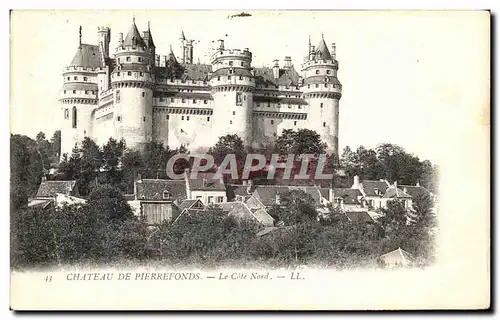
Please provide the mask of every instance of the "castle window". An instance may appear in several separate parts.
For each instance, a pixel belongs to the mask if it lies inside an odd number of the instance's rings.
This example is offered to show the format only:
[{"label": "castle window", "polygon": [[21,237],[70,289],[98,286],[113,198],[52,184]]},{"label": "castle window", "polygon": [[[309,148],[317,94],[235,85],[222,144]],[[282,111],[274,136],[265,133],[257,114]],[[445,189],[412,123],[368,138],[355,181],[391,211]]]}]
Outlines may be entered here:
[{"label": "castle window", "polygon": [[321,73],[320,72],[319,70],[316,70],[316,73],[317,75]]},{"label": "castle window", "polygon": [[181,120],[184,120],[184,116],[181,116]]},{"label": "castle window", "polygon": [[145,122],[146,121],[146,117],[143,117],[143,122]]},{"label": "castle window", "polygon": [[138,74],[142,77],[143,76],[143,72],[141,72]]},{"label": "castle window", "polygon": [[191,81],[193,82],[191,83],[196,84],[196,81],[194,80]]},{"label": "castle window", "polygon": [[70,77],[67,77],[67,80],[70,81]]},{"label": "castle window", "polygon": [[319,84],[315,84],[315,87],[318,88],[319,86]]},{"label": "castle window", "polygon": [[132,74],[131,70],[130,72],[129,70],[127,73],[128,76],[131,76]]},{"label": "castle window", "polygon": [[171,98],[171,102],[174,102],[174,98]]},{"label": "castle window", "polygon": [[74,76],[74,80],[77,80],[79,78],[76,76]]},{"label": "castle window", "polygon": [[247,101],[246,100],[246,95],[243,95],[243,100]]},{"label": "castle window", "polygon": [[138,62],[143,62],[143,58],[142,57],[138,57]]},{"label": "castle window", "polygon": [[64,90],[64,94],[66,94],[66,90]]},{"label": "castle window", "polygon": [[233,111],[233,115],[235,115],[235,111]]},{"label": "castle window", "polygon": [[299,107],[297,108],[302,109],[302,106],[300,105],[297,106]]},{"label": "castle window", "polygon": [[274,120],[270,120],[271,125],[275,124],[274,123]]},{"label": "castle window", "polygon": [[288,105],[288,108],[291,109],[291,105]]},{"label": "castle window", "polygon": [[230,122],[231,125],[233,123],[231,119]]},{"label": "castle window", "polygon": [[243,80],[243,76],[239,76],[239,80]]},{"label": "castle window", "polygon": [[294,126],[296,126],[297,125],[297,121],[294,121]]},{"label": "castle window", "polygon": [[217,80],[220,81],[220,76],[219,77],[218,75]]},{"label": "castle window", "polygon": [[208,101],[206,100],[204,100],[204,104],[208,104]]},{"label": "castle window", "polygon": [[76,90],[73,90],[73,94],[76,94]]},{"label": "castle window", "polygon": [[64,111],[64,119],[69,119],[69,110],[66,108]]},{"label": "castle window", "polygon": [[233,70],[231,68],[228,73],[231,74],[233,74]]},{"label": "castle window", "polygon": [[323,127],[326,127],[326,122],[323,122]]},{"label": "castle window", "polygon": [[116,90],[116,98],[115,96],[116,103],[120,103],[120,90]]},{"label": "castle window", "polygon": [[329,74],[331,73],[331,70],[328,70],[326,71],[328,75]]},{"label": "castle window", "polygon": [[243,67],[244,66],[244,62],[241,62],[241,66]]},{"label": "castle window", "polygon": [[230,80],[231,80],[231,76],[228,76],[227,79]]},{"label": "castle window", "polygon": [[117,76],[120,76],[120,72],[117,72]]},{"label": "castle window", "polygon": [[121,120],[121,116],[117,116],[117,121],[120,122]]},{"label": "castle window", "polygon": [[160,102],[164,102],[165,100],[165,98],[164,97],[160,97],[159,101],[160,99]]},{"label": "castle window", "polygon": [[131,61],[131,58],[130,57],[126,57],[126,61],[129,62]]},{"label": "castle window", "polygon": [[183,97],[182,102],[183,103],[185,103],[185,99]]},{"label": "castle window", "polygon": [[207,122],[209,122],[210,121],[210,117],[207,117]]},{"label": "castle window", "polygon": [[323,103],[320,103],[320,108],[323,108]]},{"label": "castle window", "polygon": [[77,127],[77,109],[75,105],[72,110],[72,127],[75,128]]},{"label": "castle window", "polygon": [[193,99],[193,104],[196,104],[196,99]]},{"label": "castle window", "polygon": [[118,65],[120,62],[120,58],[117,59]]},{"label": "castle window", "polygon": [[326,87],[324,88],[328,88],[328,84],[323,85]]},{"label": "castle window", "polygon": [[142,97],[145,97],[145,92],[143,90],[142,95]]},{"label": "castle window", "polygon": [[169,115],[167,113],[166,118],[168,121],[169,119]]},{"label": "castle window", "polygon": [[233,61],[229,61],[229,66],[233,66]]},{"label": "castle window", "polygon": [[84,81],[87,81],[88,78],[85,76],[83,78]]},{"label": "castle window", "polygon": [[85,94],[88,94],[88,90],[85,90]]},{"label": "castle window", "polygon": [[308,84],[308,88],[310,88],[310,84]]},{"label": "castle window", "polygon": [[190,119],[189,115],[188,117],[187,115],[186,120],[189,121]]}]

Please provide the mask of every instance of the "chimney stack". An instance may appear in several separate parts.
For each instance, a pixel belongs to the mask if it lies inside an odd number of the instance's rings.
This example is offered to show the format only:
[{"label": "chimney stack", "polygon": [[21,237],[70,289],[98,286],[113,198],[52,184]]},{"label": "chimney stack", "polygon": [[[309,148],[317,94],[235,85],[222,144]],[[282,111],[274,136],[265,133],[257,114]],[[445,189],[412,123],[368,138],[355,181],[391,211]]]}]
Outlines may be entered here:
[{"label": "chimney stack", "polygon": [[418,181],[416,184],[417,187],[420,187],[420,183]]},{"label": "chimney stack", "polygon": [[220,50],[224,50],[224,40],[220,39],[216,41],[218,42],[218,48],[216,49]]},{"label": "chimney stack", "polygon": [[335,59],[336,59],[336,43],[332,43],[332,58]]},{"label": "chimney stack", "polygon": [[280,205],[280,194],[278,190],[275,197],[275,203],[278,205]]},{"label": "chimney stack", "polygon": [[359,176],[357,175],[354,176],[353,187],[352,185],[351,189],[359,189]]},{"label": "chimney stack", "polygon": [[123,46],[123,41],[124,43],[123,37],[123,33],[119,33],[118,40],[118,46],[121,47]]},{"label": "chimney stack", "polygon": [[292,61],[290,56],[285,56],[284,61],[284,68],[287,69],[291,68],[292,66]]},{"label": "chimney stack", "polygon": [[330,202],[333,203],[334,201],[334,195],[333,188],[329,188],[329,199],[326,199]]},{"label": "chimney stack", "polygon": [[253,182],[251,181],[253,180],[248,180],[247,184],[247,188],[246,190],[247,194],[251,194],[251,190]]},{"label": "chimney stack", "polygon": [[279,61],[280,60],[276,59],[272,62],[274,62],[273,69],[272,67],[273,73],[273,77],[276,79],[280,78],[279,77]]}]

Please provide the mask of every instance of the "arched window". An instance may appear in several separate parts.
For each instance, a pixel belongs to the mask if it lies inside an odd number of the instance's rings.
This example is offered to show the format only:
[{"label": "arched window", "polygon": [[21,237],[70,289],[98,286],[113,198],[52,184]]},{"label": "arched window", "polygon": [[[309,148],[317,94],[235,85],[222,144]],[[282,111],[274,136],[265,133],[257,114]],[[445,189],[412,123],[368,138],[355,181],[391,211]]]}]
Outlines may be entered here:
[{"label": "arched window", "polygon": [[72,110],[72,127],[75,128],[77,127],[77,109],[75,105]]}]

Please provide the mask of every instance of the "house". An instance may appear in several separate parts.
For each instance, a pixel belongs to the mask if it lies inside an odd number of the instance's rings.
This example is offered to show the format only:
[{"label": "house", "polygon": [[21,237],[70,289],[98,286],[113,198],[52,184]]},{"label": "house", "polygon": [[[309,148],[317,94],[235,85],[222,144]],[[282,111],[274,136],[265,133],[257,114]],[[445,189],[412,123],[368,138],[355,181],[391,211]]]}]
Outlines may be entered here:
[{"label": "house", "polygon": [[85,200],[79,197],[80,196],[77,185],[76,180],[62,181],[47,181],[44,177],[34,198],[29,199],[28,206],[30,208],[34,208],[47,209],[53,206],[60,207],[65,204],[85,203]]},{"label": "house", "polygon": [[253,181],[249,180],[247,181],[243,181],[243,185],[230,184],[226,186],[227,201],[240,201],[244,202],[249,199],[252,195],[253,190],[252,189],[252,182]]},{"label": "house", "polygon": [[345,212],[346,217],[347,217],[350,222],[361,223],[374,223],[374,221],[367,211],[351,211],[349,212]]},{"label": "house", "polygon": [[378,181],[374,180],[365,180],[361,182],[359,180],[359,176],[354,176],[354,181],[351,189],[356,189],[360,191],[363,197],[366,202],[367,207],[371,209],[383,208],[382,202],[382,198],[386,191],[390,186],[388,181],[383,179]]},{"label": "house", "polygon": [[347,212],[354,212],[367,211],[367,207],[364,204],[364,199],[363,195],[359,189],[337,188],[330,189],[332,202],[334,206],[339,207],[342,211]]},{"label": "house", "polygon": [[404,250],[399,247],[399,248],[383,255],[378,258],[378,261],[384,265],[382,266],[389,267],[403,267],[410,266],[413,264],[414,260],[413,256],[411,254]]},{"label": "house", "polygon": [[195,178],[191,178],[189,170],[185,170],[184,177],[186,191],[187,195],[187,199],[200,199],[204,205],[217,204],[227,202],[226,188],[224,184],[222,176],[219,178],[215,178],[215,173],[199,172]]},{"label": "house", "polygon": [[186,188],[183,180],[144,179],[139,178],[134,183],[134,194],[132,199],[127,195],[129,205],[132,207],[135,215],[144,219],[148,225],[154,225],[161,224],[164,220],[174,220],[180,213],[177,203],[182,203],[186,198]]},{"label": "house", "polygon": [[397,200],[402,201],[407,209],[411,208],[412,206],[412,196],[411,196],[402,190],[397,186],[397,182],[395,182],[394,185],[390,186],[386,191],[382,197],[381,201],[381,205],[383,208],[387,208],[387,202],[393,200]]}]

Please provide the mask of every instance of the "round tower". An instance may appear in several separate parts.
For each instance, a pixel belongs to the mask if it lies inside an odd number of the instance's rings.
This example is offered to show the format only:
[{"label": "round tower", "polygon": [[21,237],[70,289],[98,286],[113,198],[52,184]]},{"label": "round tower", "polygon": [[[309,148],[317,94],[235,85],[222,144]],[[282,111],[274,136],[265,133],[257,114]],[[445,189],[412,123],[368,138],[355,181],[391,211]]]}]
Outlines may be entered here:
[{"label": "round tower", "polygon": [[303,79],[302,90],[304,99],[308,102],[309,108],[307,121],[309,129],[316,131],[320,136],[323,142],[327,142],[327,151],[338,155],[339,119],[339,101],[341,97],[342,86],[337,77],[338,65],[336,58],[336,46],[332,43],[332,52],[331,54],[323,38],[317,47],[310,46],[308,57],[302,67]]},{"label": "round tower", "polygon": [[246,47],[244,50],[234,49],[225,49],[223,40],[218,40],[218,47],[211,57],[212,69],[212,74],[210,80],[214,101],[212,130],[214,143],[217,142],[219,137],[229,134],[237,134],[243,141],[246,146],[251,144],[253,139],[252,134],[252,116],[253,94],[255,90],[255,79],[251,71],[252,54]]},{"label": "round tower", "polygon": [[80,41],[79,46],[75,55],[69,66],[65,67],[63,71],[63,86],[59,95],[59,104],[61,108],[58,118],[61,122],[61,158],[65,153],[69,157],[76,144],[80,145],[85,136],[92,136],[92,110],[97,104],[97,98],[98,90],[96,69],[100,67],[99,48],[95,46],[81,43],[81,28],[80,30]]},{"label": "round tower", "polygon": [[151,55],[146,43],[139,33],[134,21],[129,31],[124,40],[120,38],[115,52],[116,66],[111,75],[111,85],[114,90],[114,111],[113,118],[115,129],[115,137],[118,139],[125,139],[127,146],[131,148],[142,149],[146,143],[150,142],[152,138],[152,112],[153,96],[154,74],[153,69],[155,57]]}]

